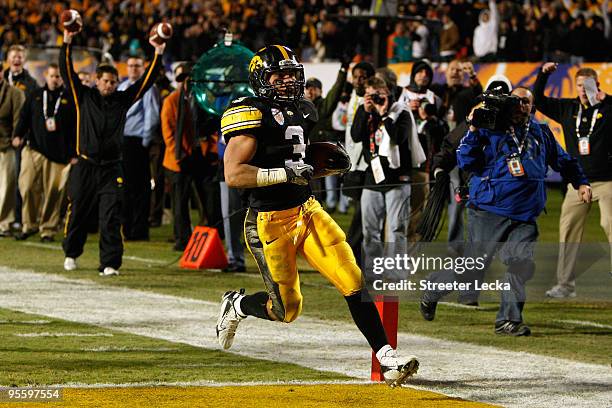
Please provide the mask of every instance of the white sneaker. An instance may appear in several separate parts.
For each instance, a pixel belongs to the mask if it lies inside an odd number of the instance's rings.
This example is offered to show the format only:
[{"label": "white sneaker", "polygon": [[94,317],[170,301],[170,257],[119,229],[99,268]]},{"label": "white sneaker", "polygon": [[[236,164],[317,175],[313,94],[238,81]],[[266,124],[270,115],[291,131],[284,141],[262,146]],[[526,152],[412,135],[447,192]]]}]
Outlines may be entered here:
[{"label": "white sneaker", "polygon": [[111,267],[105,267],[103,271],[98,274],[101,276],[115,276],[119,275],[119,271]]},{"label": "white sneaker", "polygon": [[67,271],[72,271],[77,269],[77,266],[76,259],[70,257],[66,257],[64,261],[64,269]]},{"label": "white sneaker", "polygon": [[548,297],[555,298],[575,298],[576,296],[576,292],[557,285],[552,288],[546,292],[546,296]]},{"label": "white sneaker", "polygon": [[392,388],[404,384],[408,378],[417,373],[419,366],[419,362],[415,356],[410,356],[405,358],[397,357],[395,350],[389,347],[384,354],[379,360],[385,382]]},{"label": "white sneaker", "polygon": [[236,308],[236,302],[243,298],[244,288],[239,291],[241,292],[231,291],[226,292],[223,296],[219,315],[216,327],[217,338],[222,348],[226,350],[232,346],[237,327],[240,321],[244,319],[238,312]]}]

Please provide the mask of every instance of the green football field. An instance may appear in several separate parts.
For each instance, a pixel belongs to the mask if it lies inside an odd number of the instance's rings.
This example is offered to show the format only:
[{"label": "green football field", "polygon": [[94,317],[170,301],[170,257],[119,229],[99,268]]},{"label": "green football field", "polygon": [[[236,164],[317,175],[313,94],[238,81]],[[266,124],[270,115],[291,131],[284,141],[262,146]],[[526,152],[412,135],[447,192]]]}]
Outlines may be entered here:
[{"label": "green football field", "polygon": [[[46,384],[204,383],[226,383],[239,382],[246,377],[251,381],[284,382],[288,380],[333,382],[351,380],[346,375],[289,364],[236,355],[189,345],[46,316],[0,309],[0,362],[0,386],[18,386]],[[407,333],[519,352],[525,352],[608,366],[612,352],[612,301],[593,301],[579,297],[568,301],[547,301],[527,302],[524,314],[534,333],[530,338],[511,338],[493,335],[493,324],[498,303],[492,301],[483,303],[479,309],[466,309],[441,303],[435,322],[426,322],[421,318],[416,302],[405,302],[400,305],[399,332]],[[251,258],[247,256],[247,273],[235,274],[201,270],[181,270],[178,266],[179,253],[173,251],[167,240],[171,233],[171,225],[151,230],[151,242],[127,242],[121,276],[110,278],[98,277],[98,236],[90,234],[85,253],[79,260],[79,271],[67,272],[62,269],[63,254],[59,243],[41,244],[35,236],[24,242],[4,238],[0,240],[0,265],[10,268],[58,275],[75,280],[94,282],[106,287],[125,288],[217,303],[225,290],[243,288],[249,293],[264,288]],[[351,322],[346,304],[333,287],[300,259],[301,280],[304,299],[303,316],[333,322]],[[539,218],[540,240],[555,243],[558,236],[558,217],[561,199],[560,193],[550,190],[547,212]],[[585,233],[585,240],[591,242],[605,242],[604,232],[599,228],[599,209],[594,205]],[[346,231],[350,215],[333,215]],[[210,325],[214,331],[214,322],[201,322]],[[445,231],[439,239],[444,241]]]}]

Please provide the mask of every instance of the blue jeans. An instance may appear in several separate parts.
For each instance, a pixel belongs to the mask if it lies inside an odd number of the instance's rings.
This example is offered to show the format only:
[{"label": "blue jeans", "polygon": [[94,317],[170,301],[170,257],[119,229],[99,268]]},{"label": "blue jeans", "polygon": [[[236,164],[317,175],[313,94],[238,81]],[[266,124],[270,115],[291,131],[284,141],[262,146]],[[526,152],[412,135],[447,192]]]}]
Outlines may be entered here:
[{"label": "blue jeans", "polygon": [[[526,299],[525,284],[534,274],[533,250],[538,236],[537,224],[517,221],[485,211],[469,208],[468,213],[468,245],[465,256],[470,257],[484,257],[484,268],[480,270],[474,269],[469,273],[457,274],[452,270],[446,270],[435,272],[429,275],[427,279],[432,282],[438,283],[467,282],[474,284],[475,280],[481,282],[496,252],[501,261],[508,267],[505,274],[504,281],[510,284],[510,291],[501,291],[500,307],[495,322],[509,321],[522,322],[522,310]],[[427,301],[436,302],[452,291],[430,291],[423,294],[423,299]]]},{"label": "blue jeans", "polygon": [[346,196],[342,195],[340,189],[339,176],[335,175],[325,177],[326,201],[326,206],[328,210],[337,209],[341,213],[346,213],[348,209],[348,199]]}]

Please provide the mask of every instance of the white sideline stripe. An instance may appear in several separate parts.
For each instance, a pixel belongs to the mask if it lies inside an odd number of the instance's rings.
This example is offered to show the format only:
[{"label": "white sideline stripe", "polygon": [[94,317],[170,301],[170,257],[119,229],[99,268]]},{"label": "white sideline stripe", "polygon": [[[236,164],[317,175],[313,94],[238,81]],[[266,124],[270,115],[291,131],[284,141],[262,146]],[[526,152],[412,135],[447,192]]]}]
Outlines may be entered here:
[{"label": "white sideline stripe", "polygon": [[612,329],[612,325],[608,325],[589,321],[575,320],[553,320],[556,322],[570,324],[580,326],[599,328]]},{"label": "white sideline stripe", "polygon": [[444,305],[450,307],[463,309],[478,310],[482,310],[485,309],[479,306],[471,306],[463,304],[450,302],[439,302],[439,304]]},{"label": "white sideline stripe", "polygon": [[49,320],[22,320],[24,321],[16,320],[0,320],[0,324],[23,324],[38,325],[49,324],[52,322]]},{"label": "white sideline stripe", "polygon": [[[509,407],[556,408],[560,406],[599,407],[609,406],[612,399],[612,371],[609,366],[583,363],[568,360],[432,338],[398,332],[399,353],[419,355],[421,368],[417,376],[409,381],[410,386],[471,400],[482,401]],[[106,286],[84,279],[69,279],[62,276],[0,267],[1,294],[0,307],[67,320],[219,351],[214,329],[220,303],[159,294],[126,288]],[[231,352],[239,355],[299,365],[318,370],[339,373],[359,379],[369,379],[371,350],[364,338],[353,324],[302,317],[290,325],[286,325],[250,318],[243,321]],[[516,342],[529,341],[529,338],[516,338]],[[494,336],[492,319],[490,336]]]},{"label": "white sideline stripe", "polygon": [[[127,255],[123,255],[123,259],[133,260],[139,262],[159,264],[165,264],[171,261],[167,261],[156,259],[144,258],[140,257]],[[24,242],[22,245],[39,248],[54,250],[62,250],[61,246],[48,244],[28,242]]]},{"label": "white sideline stripe", "polygon": [[56,333],[44,332],[39,333],[15,333],[14,336],[19,337],[113,337],[113,333],[62,333],[60,332]]},{"label": "white sideline stripe", "polygon": [[139,352],[143,351],[146,352],[153,351],[158,352],[177,351],[181,350],[179,348],[161,347],[140,347],[118,346],[102,346],[98,347],[86,348],[81,348],[80,351],[101,352],[124,352],[122,351]]},{"label": "white sideline stripe", "polygon": [[49,385],[49,387],[74,388],[92,389],[99,388],[129,388],[152,387],[160,386],[175,387],[244,387],[267,386],[294,385],[368,385],[373,383],[370,381],[348,380],[312,381],[303,381],[287,380],[289,381],[267,382],[224,382],[202,381],[180,382],[148,382],[126,383],[115,384],[111,383],[84,384],[82,383],[70,383]]},{"label": "white sideline stripe", "polygon": [[29,242],[22,242],[21,244],[25,246],[48,249],[53,250],[62,250],[62,248],[60,245],[52,244],[48,244]]},{"label": "white sideline stripe", "polygon": [[123,259],[126,259],[135,261],[148,263],[163,264],[169,263],[171,261],[166,261],[155,259],[145,258],[134,256],[129,256],[123,255]]}]

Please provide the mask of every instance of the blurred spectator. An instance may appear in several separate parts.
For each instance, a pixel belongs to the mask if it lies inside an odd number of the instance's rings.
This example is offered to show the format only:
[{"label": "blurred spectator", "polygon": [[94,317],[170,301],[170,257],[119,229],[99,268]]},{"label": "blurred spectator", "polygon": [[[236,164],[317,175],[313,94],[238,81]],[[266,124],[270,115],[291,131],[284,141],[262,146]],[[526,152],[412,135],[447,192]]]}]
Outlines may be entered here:
[{"label": "blurred spectator", "polygon": [[[214,225],[221,217],[221,207],[218,187],[215,191],[204,184],[214,182],[206,180],[214,170],[216,176],[217,168],[211,169],[209,156],[214,153],[216,160],[217,156],[217,138],[196,138],[196,108],[187,88],[188,78],[191,73],[192,63],[181,63],[175,70],[175,78],[180,87],[174,91],[164,100],[161,115],[162,132],[165,144],[165,151],[163,165],[166,169],[172,186],[171,198],[174,218],[174,232],[175,242],[174,249],[178,251],[184,251],[192,232],[189,205],[193,182],[203,211],[208,217],[209,224]],[[211,192],[217,196],[206,196]],[[222,238],[224,231],[219,231]],[[210,205],[217,208],[211,210]]]},{"label": "blurred spectator", "polygon": [[498,46],[499,16],[496,1],[494,0],[489,0],[489,9],[482,11],[479,16],[479,25],[474,29],[473,44],[474,55],[481,61],[486,62],[494,61]]},{"label": "blurred spectator", "polygon": [[439,53],[442,61],[449,61],[453,59],[458,51],[460,42],[460,36],[458,27],[450,17],[449,13],[443,13],[441,18],[443,26],[440,35],[440,48]]},{"label": "blurred spectator", "polygon": [[[306,83],[306,93],[305,97],[313,103],[317,109],[319,120],[310,132],[308,137],[310,141],[327,141],[337,143],[344,140],[342,132],[333,129],[332,124],[332,116],[340,100],[341,94],[347,79],[348,62],[342,64],[337,76],[336,81],[325,97],[322,97],[322,83],[316,78],[311,78]],[[326,206],[328,211],[333,213],[338,205],[340,193],[339,188],[339,175],[325,177]],[[339,209],[342,212],[347,212],[346,201],[344,201]]]},{"label": "blurred spectator", "polygon": [[[250,0],[246,2],[214,0],[195,0],[188,2],[147,2],[143,0],[113,1],[106,2],[84,2],[80,10],[84,21],[84,35],[78,40],[80,45],[100,48],[118,60],[142,51],[148,31],[153,23],[162,19],[174,25],[174,36],[169,42],[165,64],[182,60],[195,60],[216,42],[226,28],[255,52],[264,44],[278,43],[281,37],[301,53],[303,61],[339,60],[345,53],[365,58],[373,55],[375,32],[380,26],[373,27],[368,20],[353,17],[370,10],[371,1],[308,1]],[[468,57],[471,48],[478,59],[490,54],[490,60],[502,58],[495,55],[497,36],[484,27],[494,14],[486,9],[479,24],[479,15],[483,10],[483,1],[454,0],[450,2],[415,0],[407,3],[398,2],[397,16],[408,16],[422,21],[408,23],[415,46],[414,58],[428,57],[437,60],[441,51],[449,51],[445,44],[448,38],[447,16],[456,25],[458,36],[456,48],[461,57]],[[534,19],[538,24],[537,30],[543,37],[542,52],[551,52],[564,46],[562,37],[572,20],[580,16],[584,19],[586,27],[591,28],[608,18],[608,4],[606,0],[589,1],[552,0],[539,2],[520,2],[503,1],[498,4],[498,22],[510,22],[514,16],[526,30]],[[57,29],[61,4],[39,0],[16,0],[0,4],[0,23],[4,27],[0,37],[0,53],[5,56],[10,46],[18,43],[56,45],[61,34]],[[558,16],[561,11],[567,13],[568,25],[564,27]],[[604,60],[610,60],[610,47],[606,47]],[[387,55],[388,41],[378,53]],[[596,53],[585,58],[601,59]],[[506,46],[506,52],[515,52]],[[520,49],[528,50],[522,43]],[[397,60],[407,60],[405,55]],[[389,9],[389,4],[385,3],[384,8]]]},{"label": "blurred spectator", "polygon": [[[124,203],[122,216],[123,234],[125,240],[149,240],[149,214],[151,195],[151,176],[148,149],[158,130],[160,109],[160,98],[158,90],[154,84],[127,112],[123,140],[123,164],[125,181],[124,186]],[[145,73],[144,58],[137,56],[133,56],[127,59],[128,78],[119,84],[118,90],[123,91],[135,83]]]},{"label": "blurred spectator", "polygon": [[68,175],[68,162],[74,155],[73,141],[76,137],[74,126],[74,108],[68,104],[67,95],[65,95],[58,64],[52,63],[45,70],[45,86],[31,93],[27,98],[21,111],[13,142],[13,147],[19,147],[25,142],[22,152],[22,167],[18,181],[23,200],[22,215],[22,230],[14,236],[18,240],[23,240],[40,231],[41,241],[46,242],[53,241],[60,222],[60,208]]},{"label": "blurred spectator", "polygon": [[25,99],[24,93],[19,89],[9,85],[8,81],[0,76],[0,176],[4,180],[0,185],[0,237],[6,237],[11,236],[11,224],[15,218],[15,197],[16,175],[16,165],[15,150],[12,145],[11,141],[18,123],[20,111]]},{"label": "blurred spectator", "polygon": [[421,20],[416,20],[409,23],[410,29],[410,35],[412,42],[412,57],[415,59],[419,59],[426,58],[430,50],[428,49],[429,39],[429,30]]},{"label": "blurred spectator", "polygon": [[[26,97],[39,87],[37,82],[24,67],[27,55],[27,51],[24,46],[15,44],[9,47],[7,55],[7,62],[9,66],[4,72],[4,77],[8,84],[17,88],[24,92]],[[15,220],[14,227],[21,229],[22,217],[22,197],[17,183],[14,190],[15,200]],[[18,181],[21,167],[21,146],[18,146],[15,151],[15,179]]]},{"label": "blurred spectator", "polygon": [[570,64],[578,65],[584,62],[588,47],[589,34],[589,30],[586,26],[584,16],[580,13],[577,18],[572,23],[570,27],[569,36]]},{"label": "blurred spectator", "polygon": [[[152,188],[151,203],[149,222],[150,227],[161,227],[165,204],[166,181],[163,164],[165,147],[160,122],[149,149],[149,161],[151,169]],[[166,75],[163,66],[158,73],[158,78],[155,84],[159,92],[161,106],[166,97],[174,90],[170,81]]]},{"label": "blurred spectator", "polygon": [[[433,105],[437,111],[441,107],[442,101],[430,88],[433,78],[433,69],[426,60],[419,60],[413,64],[411,72],[411,77],[409,85],[405,87],[399,101],[401,105],[408,107],[412,114],[414,123],[415,121],[418,128],[422,122],[419,115],[419,108],[423,102],[427,102]],[[417,167],[411,170],[411,180],[413,184],[410,196],[412,211],[408,231],[408,238],[410,242],[417,240],[415,232],[421,216],[425,201],[429,191],[429,176],[425,165],[419,168]],[[426,157],[431,157],[427,151],[428,145],[424,137],[419,133],[419,138]],[[414,162],[413,166],[418,166]]]},{"label": "blurred spectator", "polygon": [[449,131],[447,123],[439,118],[438,119],[436,106],[424,100],[420,105],[418,110],[419,118],[421,122],[418,128],[419,137],[424,139],[424,143],[426,147],[425,151],[427,155],[427,159],[425,163],[425,171],[429,174],[430,178],[433,177],[431,165],[433,156],[439,152],[441,147],[442,141]]},{"label": "blurred spectator", "polygon": [[[431,85],[431,89],[441,100],[441,105],[438,112],[438,116],[447,122],[451,130],[466,117],[475,97],[482,92],[482,86],[476,75],[472,62],[462,62],[458,60],[453,60],[448,65],[446,69],[446,83],[435,83]],[[467,76],[468,81],[467,85],[463,84]]]},{"label": "blurred spectator", "polygon": [[[351,169],[344,177],[344,187],[348,187],[351,189],[341,192],[353,199],[355,211],[347,235],[347,241],[353,250],[358,264],[361,264],[361,246],[363,238],[361,219],[361,211],[360,200],[364,177],[364,172],[368,165],[364,160],[363,145],[360,141],[355,142],[351,135],[351,129],[355,115],[358,109],[363,103],[363,99],[366,90],[365,85],[367,80],[375,75],[374,67],[369,63],[365,62],[361,62],[354,65],[351,72],[353,89],[350,95],[349,101],[345,104],[339,103],[333,115],[335,118],[343,114],[346,118],[339,121],[335,121],[336,125],[335,130],[345,130],[345,147],[351,159]],[[353,181],[353,185],[349,185],[349,179]]]},{"label": "blurred spectator", "polygon": [[389,63],[394,63],[410,61],[412,58],[412,42],[406,32],[406,27],[404,21],[400,21],[395,24],[395,30],[387,39],[387,59]]}]

